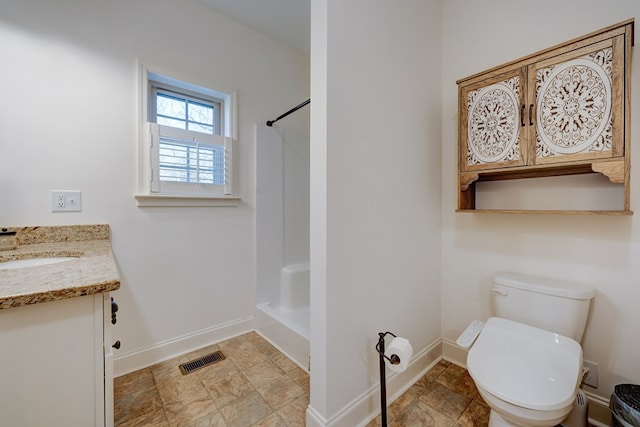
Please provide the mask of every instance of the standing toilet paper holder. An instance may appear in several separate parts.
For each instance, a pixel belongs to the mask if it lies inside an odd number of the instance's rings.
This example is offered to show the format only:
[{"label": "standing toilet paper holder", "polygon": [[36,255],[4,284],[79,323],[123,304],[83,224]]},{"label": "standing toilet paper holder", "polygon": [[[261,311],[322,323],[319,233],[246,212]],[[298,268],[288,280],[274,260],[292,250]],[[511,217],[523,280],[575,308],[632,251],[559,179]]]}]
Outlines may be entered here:
[{"label": "standing toilet paper holder", "polygon": [[385,335],[391,335],[396,338],[396,335],[388,331],[383,333],[379,331],[379,339],[375,348],[379,354],[380,372],[380,385],[381,407],[381,427],[387,427],[387,416],[386,393],[385,359],[389,361],[393,365],[400,364],[401,361],[399,355],[393,354],[389,357],[385,355]]}]

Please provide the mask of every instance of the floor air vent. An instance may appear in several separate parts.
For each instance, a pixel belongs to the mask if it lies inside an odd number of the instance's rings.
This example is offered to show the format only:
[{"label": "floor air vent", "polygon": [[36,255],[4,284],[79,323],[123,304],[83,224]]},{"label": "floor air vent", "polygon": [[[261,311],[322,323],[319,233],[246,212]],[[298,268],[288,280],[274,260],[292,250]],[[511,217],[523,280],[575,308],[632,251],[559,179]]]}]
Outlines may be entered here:
[{"label": "floor air vent", "polygon": [[180,365],[179,368],[183,375],[193,372],[199,369],[215,363],[225,359],[226,358],[221,351],[216,351],[216,352],[209,354],[189,362]]}]

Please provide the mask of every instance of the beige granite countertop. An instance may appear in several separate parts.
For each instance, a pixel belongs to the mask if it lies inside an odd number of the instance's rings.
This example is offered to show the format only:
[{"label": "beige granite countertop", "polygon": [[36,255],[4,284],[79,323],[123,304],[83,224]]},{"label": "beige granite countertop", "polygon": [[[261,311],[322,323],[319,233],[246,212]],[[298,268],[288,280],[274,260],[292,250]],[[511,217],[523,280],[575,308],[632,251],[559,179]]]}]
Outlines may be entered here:
[{"label": "beige granite countertop", "polygon": [[120,279],[110,246],[108,225],[89,225],[87,226],[68,226],[8,228],[9,231],[16,231],[16,240],[19,245],[16,249],[0,251],[0,262],[41,257],[77,256],[77,259],[54,264],[30,267],[0,270],[0,309],[8,308],[112,291],[119,289]]}]

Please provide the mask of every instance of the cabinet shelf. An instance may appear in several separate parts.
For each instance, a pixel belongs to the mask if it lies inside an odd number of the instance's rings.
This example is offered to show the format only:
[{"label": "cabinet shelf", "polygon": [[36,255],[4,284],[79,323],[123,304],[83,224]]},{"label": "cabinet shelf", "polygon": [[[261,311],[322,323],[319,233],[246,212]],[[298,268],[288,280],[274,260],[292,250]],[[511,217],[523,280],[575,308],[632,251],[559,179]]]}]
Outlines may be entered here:
[{"label": "cabinet shelf", "polygon": [[633,210],[523,210],[519,210],[513,209],[509,210],[505,209],[459,209],[455,212],[462,213],[471,213],[494,214],[534,214],[557,215],[591,215],[620,216],[629,216],[633,215]]}]

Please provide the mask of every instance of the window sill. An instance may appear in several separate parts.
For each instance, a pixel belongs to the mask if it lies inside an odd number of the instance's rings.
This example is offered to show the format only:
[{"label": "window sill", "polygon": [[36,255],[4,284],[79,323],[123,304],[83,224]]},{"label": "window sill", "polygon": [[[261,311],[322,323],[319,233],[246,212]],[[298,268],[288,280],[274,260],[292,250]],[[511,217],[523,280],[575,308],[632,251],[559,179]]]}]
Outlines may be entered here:
[{"label": "window sill", "polygon": [[153,194],[149,195],[134,195],[139,207],[234,207],[240,205],[241,197],[237,196],[219,196],[197,195],[160,194]]}]

